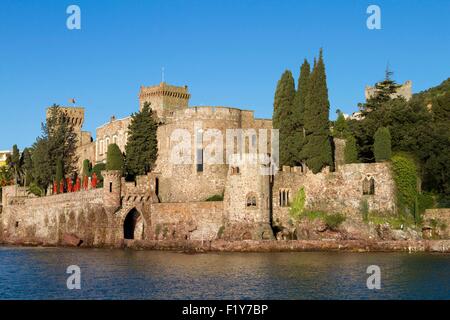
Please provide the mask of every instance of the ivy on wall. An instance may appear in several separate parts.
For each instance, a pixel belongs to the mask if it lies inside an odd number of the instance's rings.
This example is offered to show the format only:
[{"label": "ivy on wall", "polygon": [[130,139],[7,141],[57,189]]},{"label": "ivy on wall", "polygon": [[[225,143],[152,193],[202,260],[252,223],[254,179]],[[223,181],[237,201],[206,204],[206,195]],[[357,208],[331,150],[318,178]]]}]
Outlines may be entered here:
[{"label": "ivy on wall", "polygon": [[412,158],[405,154],[397,154],[392,157],[392,163],[393,177],[395,182],[396,188],[397,205],[400,213],[406,217],[413,217],[417,222],[418,218],[417,201],[418,194],[417,187],[417,181],[418,177],[416,164]]},{"label": "ivy on wall", "polygon": [[301,187],[297,192],[290,207],[289,211],[290,215],[294,218],[299,219],[302,214],[304,210],[306,200],[306,196],[305,191],[303,187]]}]

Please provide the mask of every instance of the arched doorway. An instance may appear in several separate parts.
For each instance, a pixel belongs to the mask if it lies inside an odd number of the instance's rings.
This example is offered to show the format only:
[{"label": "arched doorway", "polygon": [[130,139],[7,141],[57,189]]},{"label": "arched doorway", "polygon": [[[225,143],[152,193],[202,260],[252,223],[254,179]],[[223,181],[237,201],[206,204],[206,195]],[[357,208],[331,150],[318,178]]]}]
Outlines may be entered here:
[{"label": "arched doorway", "polygon": [[130,210],[125,219],[124,222],[123,226],[124,230],[124,239],[130,239],[143,240],[144,238],[144,220],[141,214],[134,208]]}]

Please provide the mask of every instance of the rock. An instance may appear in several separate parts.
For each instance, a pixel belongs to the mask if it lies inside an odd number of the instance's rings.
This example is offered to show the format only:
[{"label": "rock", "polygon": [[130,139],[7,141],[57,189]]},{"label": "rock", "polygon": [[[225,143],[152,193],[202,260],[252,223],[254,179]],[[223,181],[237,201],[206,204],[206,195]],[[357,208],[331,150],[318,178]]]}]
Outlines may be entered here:
[{"label": "rock", "polygon": [[84,241],[77,236],[71,233],[66,233],[63,235],[62,244],[62,245],[67,246],[75,246],[73,247],[81,246],[81,245],[83,242]]}]

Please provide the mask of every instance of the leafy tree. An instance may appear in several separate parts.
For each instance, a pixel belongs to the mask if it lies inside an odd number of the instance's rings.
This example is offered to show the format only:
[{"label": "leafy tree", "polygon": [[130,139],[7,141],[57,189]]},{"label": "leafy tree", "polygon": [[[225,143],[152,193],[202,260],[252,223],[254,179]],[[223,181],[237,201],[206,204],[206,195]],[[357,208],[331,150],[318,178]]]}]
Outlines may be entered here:
[{"label": "leafy tree", "polygon": [[67,116],[58,105],[54,105],[48,109],[48,115],[46,123],[42,125],[42,135],[38,137],[33,147],[33,176],[39,187],[45,190],[49,184],[51,184],[53,179],[56,175],[56,167],[59,160],[63,161],[63,172],[68,174],[72,172],[76,171],[76,163],[78,159],[76,155],[77,143],[77,136],[72,125]]},{"label": "leafy tree", "polygon": [[388,128],[384,127],[380,127],[376,132],[374,138],[374,149],[375,161],[380,162],[388,160],[391,158],[391,136]]},{"label": "leafy tree", "polygon": [[9,166],[0,166],[0,200],[1,198],[2,192],[2,188],[5,186],[11,185],[13,182],[13,174]]},{"label": "leafy tree", "polygon": [[125,163],[127,173],[132,176],[145,175],[154,168],[157,157],[158,150],[157,145],[157,129],[158,125],[151,110],[149,103],[145,103],[141,111],[133,114],[128,130],[128,141],[125,150],[126,156]]},{"label": "leafy tree", "polygon": [[124,163],[123,159],[123,155],[119,148],[117,144],[113,143],[108,146],[107,155],[106,170],[118,170],[123,171]]},{"label": "leafy tree", "polygon": [[310,80],[310,84],[306,101],[304,117],[304,125],[306,137],[306,142],[301,153],[302,158],[306,159],[306,164],[315,174],[327,165],[332,165],[332,152],[329,137],[330,133],[329,128],[329,110],[328,91],[326,81],[325,66],[323,60],[322,48],[321,48],[318,61],[315,64]]},{"label": "leafy tree", "polygon": [[294,100],[296,93],[294,80],[291,71],[286,70],[277,84],[274,101],[273,125],[274,129],[279,129],[279,145],[280,165],[287,165],[294,166],[294,154],[299,151],[295,151],[295,144],[293,134],[294,130],[293,107]]},{"label": "leafy tree", "polygon": [[7,156],[7,158],[6,162],[12,172],[14,177],[14,181],[17,185],[21,183],[22,169],[21,158],[20,151],[17,146],[18,145],[13,145],[13,149],[11,154]]},{"label": "leafy tree", "polygon": [[353,163],[357,163],[358,161],[358,156],[356,144],[356,139],[351,135],[350,135],[346,138],[346,142],[344,152],[345,163],[348,164]]}]

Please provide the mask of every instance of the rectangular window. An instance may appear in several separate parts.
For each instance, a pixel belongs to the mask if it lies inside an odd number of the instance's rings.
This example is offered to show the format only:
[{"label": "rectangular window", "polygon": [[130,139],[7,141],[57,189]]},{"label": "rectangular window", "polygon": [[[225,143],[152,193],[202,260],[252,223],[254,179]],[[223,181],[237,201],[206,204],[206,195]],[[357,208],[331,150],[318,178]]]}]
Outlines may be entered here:
[{"label": "rectangular window", "polygon": [[197,167],[197,172],[203,172],[203,149],[197,149],[196,161]]}]

